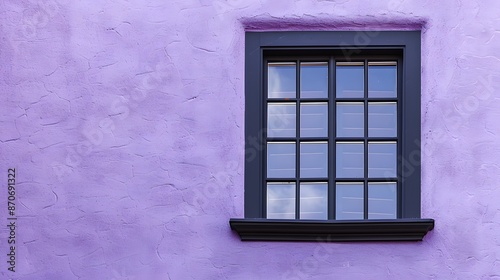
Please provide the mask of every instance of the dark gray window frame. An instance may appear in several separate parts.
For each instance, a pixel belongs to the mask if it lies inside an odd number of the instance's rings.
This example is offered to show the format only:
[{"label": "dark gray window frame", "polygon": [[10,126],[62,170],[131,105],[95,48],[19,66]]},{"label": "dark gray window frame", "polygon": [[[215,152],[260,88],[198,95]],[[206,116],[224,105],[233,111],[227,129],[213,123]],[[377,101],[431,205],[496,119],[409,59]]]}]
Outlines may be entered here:
[{"label": "dark gray window frame", "polygon": [[[420,64],[420,31],[319,31],[317,32],[247,32],[245,39],[245,168],[245,219],[230,219],[231,228],[238,232],[242,240],[268,240],[305,241],[310,240],[337,241],[417,240],[422,240],[423,236],[434,227],[434,219],[421,219],[420,214],[421,185],[420,156],[421,122],[420,107]],[[390,55],[399,54],[403,60],[400,72],[402,76],[400,103],[402,113],[399,120],[401,131],[401,152],[398,159],[401,165],[398,176],[402,184],[399,196],[400,209],[398,219],[392,220],[357,220],[353,221],[337,220],[318,221],[296,220],[265,220],[264,205],[264,156],[265,135],[264,112],[265,100],[263,92],[264,88],[265,59],[270,56],[283,55],[301,56],[328,54],[343,55],[346,60],[359,55]]]}]

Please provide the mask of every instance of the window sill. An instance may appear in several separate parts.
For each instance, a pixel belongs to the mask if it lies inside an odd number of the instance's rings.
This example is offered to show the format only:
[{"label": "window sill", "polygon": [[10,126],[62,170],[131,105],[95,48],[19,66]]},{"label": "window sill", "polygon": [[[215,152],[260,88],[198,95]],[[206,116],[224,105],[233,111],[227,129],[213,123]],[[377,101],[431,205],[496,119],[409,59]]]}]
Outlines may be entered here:
[{"label": "window sill", "polygon": [[278,220],[256,219],[238,219],[232,218],[229,222],[232,230],[235,230],[239,235],[242,241],[308,241],[331,242],[360,241],[421,241],[426,234],[434,228],[434,219],[408,219],[386,220],[333,220],[323,221],[301,220]]}]

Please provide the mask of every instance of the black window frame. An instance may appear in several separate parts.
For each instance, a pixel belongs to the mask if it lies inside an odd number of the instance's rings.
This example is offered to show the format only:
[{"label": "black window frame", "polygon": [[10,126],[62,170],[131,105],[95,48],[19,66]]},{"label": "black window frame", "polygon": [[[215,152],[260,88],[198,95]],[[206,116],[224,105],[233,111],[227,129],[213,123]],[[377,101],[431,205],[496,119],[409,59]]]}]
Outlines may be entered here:
[{"label": "black window frame", "polygon": [[[434,219],[421,219],[421,177],[420,159],[421,115],[420,111],[421,61],[421,31],[286,31],[284,32],[246,32],[245,37],[245,176],[244,219],[230,219],[231,228],[237,231],[242,240],[291,240],[303,241],[312,240],[337,241],[417,240],[422,240],[423,236],[434,227]],[[401,141],[398,153],[399,170],[398,177],[403,187],[399,186],[398,209],[398,218],[391,220],[326,220],[322,221],[304,220],[282,220],[266,219],[264,211],[265,200],[263,194],[265,186],[264,169],[266,137],[265,110],[266,99],[264,95],[265,84],[266,60],[270,58],[293,56],[342,56],[344,61],[369,56],[381,57],[385,56],[400,57],[398,64],[398,74],[400,94],[398,104],[398,119]]]}]

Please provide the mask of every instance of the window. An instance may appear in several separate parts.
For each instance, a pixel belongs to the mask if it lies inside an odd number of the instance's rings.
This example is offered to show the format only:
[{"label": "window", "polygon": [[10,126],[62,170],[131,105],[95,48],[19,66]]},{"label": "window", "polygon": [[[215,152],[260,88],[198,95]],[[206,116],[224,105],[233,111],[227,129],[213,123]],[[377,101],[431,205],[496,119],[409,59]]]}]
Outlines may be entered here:
[{"label": "window", "polygon": [[245,134],[246,139],[245,184],[245,219],[230,219],[231,227],[238,232],[242,240],[325,240],[329,241],[382,240],[420,240],[434,225],[433,219],[420,219],[420,31],[394,32],[373,32],[250,32],[246,34],[245,99]]}]

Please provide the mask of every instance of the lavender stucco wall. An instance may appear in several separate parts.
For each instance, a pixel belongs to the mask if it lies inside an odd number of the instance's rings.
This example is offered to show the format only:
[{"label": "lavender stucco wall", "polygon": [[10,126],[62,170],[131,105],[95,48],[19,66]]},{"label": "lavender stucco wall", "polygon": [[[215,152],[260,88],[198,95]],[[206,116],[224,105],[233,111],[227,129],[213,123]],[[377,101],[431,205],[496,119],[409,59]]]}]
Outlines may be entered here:
[{"label": "lavender stucco wall", "polygon": [[[0,225],[6,223],[7,168],[17,169],[17,260],[15,273],[7,272],[7,241],[0,238],[0,275],[2,279],[392,279],[500,279],[500,173],[498,160],[500,156],[500,77],[500,3],[496,0],[452,1],[398,1],[318,0],[289,1],[267,0],[72,1],[66,0],[29,1],[5,0],[0,3],[1,28],[0,61],[1,116],[0,149],[1,190]],[[244,30],[422,30],[422,216],[436,219],[436,227],[420,243],[349,243],[345,244],[241,242],[228,225],[229,217],[243,217],[244,65]],[[3,225],[0,232],[4,238],[9,233]]]}]

